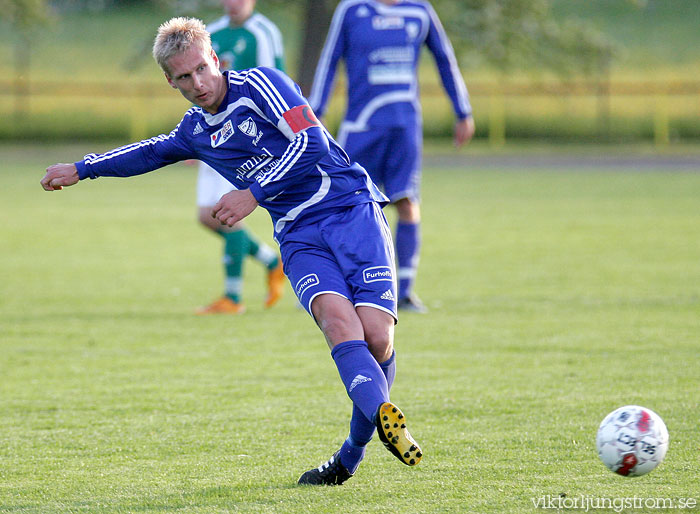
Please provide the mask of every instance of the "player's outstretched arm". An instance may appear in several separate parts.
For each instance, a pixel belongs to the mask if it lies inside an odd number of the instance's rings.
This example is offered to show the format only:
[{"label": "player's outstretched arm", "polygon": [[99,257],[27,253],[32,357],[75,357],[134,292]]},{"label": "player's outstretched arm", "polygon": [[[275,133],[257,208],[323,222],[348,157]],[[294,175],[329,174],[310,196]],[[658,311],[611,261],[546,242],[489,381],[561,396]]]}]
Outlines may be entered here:
[{"label": "player's outstretched arm", "polygon": [[70,186],[76,184],[79,180],[78,172],[74,163],[59,163],[48,167],[45,176],[40,182],[44,190],[49,191],[61,190],[65,186]]}]

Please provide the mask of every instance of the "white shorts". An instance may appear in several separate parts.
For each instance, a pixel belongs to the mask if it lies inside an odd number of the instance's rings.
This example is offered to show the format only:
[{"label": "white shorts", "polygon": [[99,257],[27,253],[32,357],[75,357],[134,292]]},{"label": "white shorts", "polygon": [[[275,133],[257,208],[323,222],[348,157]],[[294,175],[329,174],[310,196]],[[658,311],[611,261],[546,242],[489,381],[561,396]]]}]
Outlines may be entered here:
[{"label": "white shorts", "polygon": [[200,161],[197,182],[197,207],[210,207],[215,205],[223,195],[235,189],[233,185],[211,167],[205,163]]}]

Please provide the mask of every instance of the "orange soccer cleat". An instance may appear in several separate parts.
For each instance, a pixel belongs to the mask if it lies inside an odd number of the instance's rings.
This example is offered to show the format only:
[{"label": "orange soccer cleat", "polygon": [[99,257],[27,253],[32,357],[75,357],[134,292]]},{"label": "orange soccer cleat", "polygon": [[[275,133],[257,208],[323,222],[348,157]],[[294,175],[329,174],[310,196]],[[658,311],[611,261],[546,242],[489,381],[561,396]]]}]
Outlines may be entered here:
[{"label": "orange soccer cleat", "polygon": [[225,296],[216,300],[212,303],[210,305],[198,308],[195,312],[198,315],[221,314],[230,314],[235,315],[245,313],[245,306],[241,303],[236,302]]},{"label": "orange soccer cleat", "polygon": [[280,258],[278,265],[273,269],[269,271],[267,276],[268,292],[264,305],[267,308],[271,307],[283,296],[285,277],[282,263]]}]

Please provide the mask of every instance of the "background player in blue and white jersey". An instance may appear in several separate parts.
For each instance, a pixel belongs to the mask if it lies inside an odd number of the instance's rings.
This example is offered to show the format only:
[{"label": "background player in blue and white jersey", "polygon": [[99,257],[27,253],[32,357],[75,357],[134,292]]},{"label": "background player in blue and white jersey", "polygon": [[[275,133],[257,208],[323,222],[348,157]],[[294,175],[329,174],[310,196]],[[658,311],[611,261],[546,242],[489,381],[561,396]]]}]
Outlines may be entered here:
[{"label": "background player in blue and white jersey", "polygon": [[397,209],[396,247],[398,263],[399,293],[398,305],[400,309],[425,312],[425,308],[413,291],[420,250],[420,222],[419,191],[421,176],[422,142],[422,121],[418,93],[418,65],[421,48],[425,45],[434,56],[443,85],[451,101],[457,120],[455,127],[455,144],[459,146],[470,140],[475,130],[467,90],[457,65],[452,47],[435,12],[429,3],[423,0],[342,0],[336,9],[318,65],[309,99],[311,106],[320,118],[325,113],[339,60],[344,60],[347,77],[347,109],[336,139],[352,158],[365,167],[375,183],[380,185]]},{"label": "background player in blue and white jersey", "polygon": [[[284,277],[281,262],[275,251],[254,236],[242,222],[231,227],[223,226],[211,217],[211,210],[220,197],[232,190],[232,185],[207,164],[200,161],[197,183],[198,218],[201,224],[223,238],[224,286],[224,295],[210,304],[197,310],[197,314],[239,314],[245,310],[242,300],[243,280],[243,268],[246,257],[250,256],[259,261],[266,267],[268,291],[264,306],[270,307],[278,301],[283,291]],[[222,70],[241,70],[258,66],[274,67],[284,71],[284,61],[282,37],[277,27],[266,17],[255,11],[256,0],[221,0],[227,14],[208,25],[207,30],[211,33],[212,46],[219,57]]]},{"label": "background player in blue and white jersey", "polygon": [[47,191],[56,191],[85,179],[108,176],[127,177],[145,173],[181,160],[198,159],[208,163],[235,187],[222,197],[212,210],[212,216],[229,227],[237,224],[259,205],[270,213],[285,271],[302,305],[312,316],[324,334],[339,374],[353,405],[349,437],[327,462],[302,474],[299,484],[340,484],[353,475],[364,455],[365,447],[376,428],[384,445],[404,464],[416,465],[423,454],[407,430],[404,414],[388,399],[396,368],[393,345],[396,316],[396,287],[394,258],[391,235],[381,208],[388,201],[359,164],[350,161],[344,151],[320,124],[297,85],[283,73],[270,67],[221,72],[209,35],[201,21],[190,18],[174,18],[160,26],[154,46],[154,56],[165,73],[168,83],[197,107],[190,108],[173,131],[101,154],[90,154],[78,162],[50,165],[40,185]]}]

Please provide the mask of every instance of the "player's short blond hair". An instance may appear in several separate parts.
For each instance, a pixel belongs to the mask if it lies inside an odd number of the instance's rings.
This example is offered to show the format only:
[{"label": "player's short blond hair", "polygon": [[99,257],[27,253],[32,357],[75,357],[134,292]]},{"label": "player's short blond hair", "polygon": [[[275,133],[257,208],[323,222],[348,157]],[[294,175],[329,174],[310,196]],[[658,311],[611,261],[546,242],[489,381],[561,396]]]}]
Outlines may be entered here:
[{"label": "player's short blond hair", "polygon": [[153,57],[164,72],[169,75],[169,71],[167,65],[168,60],[175,55],[179,54],[188,50],[192,46],[199,45],[203,50],[208,51],[212,49],[210,35],[202,21],[196,18],[176,17],[161,24],[154,42],[153,49]]}]

